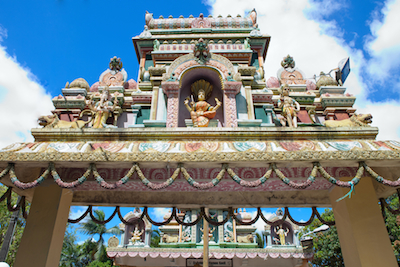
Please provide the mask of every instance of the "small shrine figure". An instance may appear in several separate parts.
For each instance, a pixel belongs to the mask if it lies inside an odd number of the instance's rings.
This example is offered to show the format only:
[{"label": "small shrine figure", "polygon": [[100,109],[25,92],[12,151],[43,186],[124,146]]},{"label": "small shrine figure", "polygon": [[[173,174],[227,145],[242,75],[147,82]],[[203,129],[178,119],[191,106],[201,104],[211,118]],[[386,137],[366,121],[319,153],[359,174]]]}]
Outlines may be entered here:
[{"label": "small shrine figure", "polygon": [[211,94],[212,90],[212,85],[204,80],[200,80],[191,85],[191,90],[193,94],[197,94],[197,102],[194,102],[193,97],[189,107],[189,96],[185,99],[184,103],[189,112],[190,112],[193,123],[193,127],[208,127],[210,118],[211,119],[215,117],[217,109],[223,104],[216,98],[215,99],[217,105],[214,107],[205,101]]},{"label": "small shrine figure", "polygon": [[110,94],[108,86],[106,86],[103,91],[101,95],[100,100],[94,104],[94,101],[92,100],[91,99],[88,105],[90,109],[94,112],[95,116],[93,124],[93,128],[107,128],[106,122],[108,118],[109,118],[111,114],[116,108],[117,107],[118,101],[117,97],[115,97],[114,102],[110,102]]},{"label": "small shrine figure", "polygon": [[286,126],[286,124],[290,127],[297,127],[297,114],[300,110],[300,106],[298,102],[289,96],[290,91],[290,87],[286,84],[284,84],[281,88],[281,96],[279,100],[278,98],[278,108],[282,108],[282,114],[283,118],[280,121],[282,125],[282,126]]},{"label": "small shrine figure", "polygon": [[132,236],[131,240],[133,244],[134,244],[140,241],[141,240],[141,236],[143,233],[143,229],[140,231],[139,231],[137,226],[136,226],[134,231],[130,233],[132,234]]},{"label": "small shrine figure", "polygon": [[[215,230],[215,228],[211,228],[211,226],[208,230],[208,233],[209,241],[213,241],[213,233]],[[200,228],[200,230],[203,234],[202,238],[204,241],[204,229],[202,228]]]},{"label": "small shrine figure", "polygon": [[153,51],[158,51],[160,46],[160,43],[158,39],[155,39],[153,42]]},{"label": "small shrine figure", "polygon": [[279,226],[281,227],[276,227],[275,230],[279,237],[279,241],[281,245],[285,245],[286,244],[285,242],[285,238],[289,232],[289,230],[288,229],[284,230],[282,225]]}]

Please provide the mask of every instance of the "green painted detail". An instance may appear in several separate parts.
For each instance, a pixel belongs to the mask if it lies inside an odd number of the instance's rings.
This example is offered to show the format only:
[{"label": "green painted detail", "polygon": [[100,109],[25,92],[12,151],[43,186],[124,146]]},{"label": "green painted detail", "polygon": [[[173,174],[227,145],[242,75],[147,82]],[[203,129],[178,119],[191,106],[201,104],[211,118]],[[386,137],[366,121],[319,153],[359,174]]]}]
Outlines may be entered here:
[{"label": "green painted detail", "polygon": [[140,110],[140,114],[139,112],[136,122],[136,124],[143,124],[144,119],[145,120],[148,120],[150,117],[150,107],[148,106],[142,106]]}]

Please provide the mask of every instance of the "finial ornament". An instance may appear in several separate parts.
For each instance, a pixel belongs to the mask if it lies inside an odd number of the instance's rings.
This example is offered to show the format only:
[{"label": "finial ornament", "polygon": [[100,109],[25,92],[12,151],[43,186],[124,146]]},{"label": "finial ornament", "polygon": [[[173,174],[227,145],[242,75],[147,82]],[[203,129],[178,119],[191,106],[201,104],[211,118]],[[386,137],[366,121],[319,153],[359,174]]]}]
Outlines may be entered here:
[{"label": "finial ornament", "polygon": [[109,67],[110,69],[115,71],[119,71],[121,70],[123,65],[122,64],[121,58],[117,58],[115,55],[114,57],[110,59]]},{"label": "finial ornament", "polygon": [[295,66],[295,62],[293,58],[289,55],[285,56],[281,62],[281,65],[284,69],[291,68],[293,69]]},{"label": "finial ornament", "polygon": [[202,38],[199,39],[199,40],[195,42],[194,51],[193,51],[197,62],[201,64],[205,64],[211,57],[211,52],[210,54],[208,43]]}]

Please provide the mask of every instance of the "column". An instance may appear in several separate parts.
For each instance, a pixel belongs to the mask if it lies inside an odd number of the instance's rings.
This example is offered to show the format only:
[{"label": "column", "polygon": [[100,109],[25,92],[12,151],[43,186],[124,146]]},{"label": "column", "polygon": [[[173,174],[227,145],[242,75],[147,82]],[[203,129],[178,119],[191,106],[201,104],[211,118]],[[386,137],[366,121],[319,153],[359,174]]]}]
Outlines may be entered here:
[{"label": "column", "polygon": [[254,75],[256,71],[256,67],[247,66],[249,67],[240,67],[239,66],[238,71],[241,75],[242,82],[244,87],[245,87],[245,96],[247,104],[248,118],[248,120],[255,120],[254,107],[253,108],[252,90],[252,86],[251,88],[254,79]]},{"label": "column", "polygon": [[241,88],[241,83],[239,82],[225,82],[224,85],[224,94],[223,103],[224,113],[225,127],[237,127],[238,125],[237,118],[236,97],[236,96],[239,92]]},{"label": "column", "polygon": [[150,120],[156,120],[157,113],[157,109],[159,93],[159,88],[163,79],[162,76],[166,71],[165,67],[149,67],[150,79],[150,80],[152,84],[153,90],[151,103]]},{"label": "column", "polygon": [[[363,177],[355,188],[356,193],[351,198],[347,198],[337,202],[335,201],[349,192],[349,188],[334,187],[330,194],[330,198],[335,218],[337,230],[346,267],[374,267],[378,266],[393,267],[398,266],[385,225],[380,209],[372,181],[370,177]],[[351,179],[347,178],[348,182]]]},{"label": "column", "polygon": [[178,98],[179,92],[179,82],[162,82],[162,87],[163,91],[167,96],[167,118],[166,127],[169,128],[174,127],[178,127],[178,120],[179,102]]},{"label": "column", "polygon": [[14,267],[51,267],[58,266],[60,258],[66,226],[73,195],[72,191],[68,189],[62,189],[57,185],[45,186],[43,185],[36,188],[34,194],[29,214],[26,225],[16,257]]},{"label": "column", "polygon": [[150,228],[146,228],[145,231],[145,247],[150,247],[151,237],[151,230]]}]

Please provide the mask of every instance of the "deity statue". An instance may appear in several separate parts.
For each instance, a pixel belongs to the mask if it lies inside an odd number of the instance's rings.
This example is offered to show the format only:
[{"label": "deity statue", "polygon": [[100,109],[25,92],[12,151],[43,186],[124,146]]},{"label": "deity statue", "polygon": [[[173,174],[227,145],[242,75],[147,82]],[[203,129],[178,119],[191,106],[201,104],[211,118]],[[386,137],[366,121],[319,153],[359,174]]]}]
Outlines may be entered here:
[{"label": "deity statue", "polygon": [[141,236],[143,233],[143,229],[140,231],[139,231],[137,226],[136,226],[134,231],[130,233],[132,234],[132,236],[131,240],[133,244],[134,244],[140,241],[141,240]]},{"label": "deity statue", "polygon": [[158,51],[160,46],[160,43],[158,39],[155,39],[153,42],[153,51]]},{"label": "deity statue", "polygon": [[281,245],[285,245],[286,244],[285,239],[285,238],[289,232],[289,229],[284,230],[282,225],[280,225],[278,229],[278,227],[275,228],[276,233],[278,234],[280,243]]},{"label": "deity statue", "polygon": [[91,111],[93,111],[95,115],[93,124],[93,128],[105,128],[107,127],[106,122],[112,113],[116,108],[118,103],[118,99],[115,95],[114,102],[110,102],[110,95],[109,88],[107,85],[103,90],[99,101],[94,104],[94,102],[91,98],[88,105]]},{"label": "deity statue", "polygon": [[298,102],[289,96],[290,88],[287,84],[283,84],[281,88],[281,96],[279,100],[278,98],[278,108],[282,108],[282,114],[283,118],[280,121],[282,125],[282,126],[286,126],[287,123],[289,127],[297,127],[297,114],[300,110],[300,106]]},{"label": "deity statue", "polygon": [[[215,230],[215,228],[209,227],[208,232],[209,241],[213,241],[213,233]],[[200,228],[200,231],[203,233],[202,240],[204,236],[204,229],[202,228]]]},{"label": "deity statue", "polygon": [[217,104],[215,108],[205,101],[212,93],[212,85],[204,80],[200,80],[192,84],[191,89],[192,93],[197,95],[197,102],[194,102],[193,97],[189,107],[189,96],[185,99],[184,103],[189,112],[190,112],[194,127],[208,127],[210,119],[214,118],[217,110],[222,104],[216,97],[215,100]]}]

